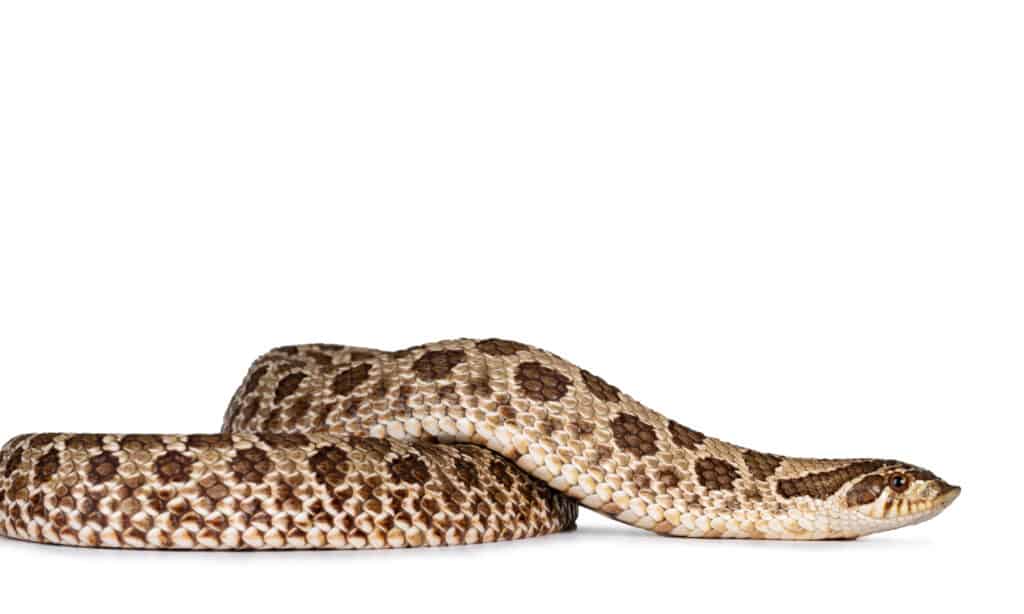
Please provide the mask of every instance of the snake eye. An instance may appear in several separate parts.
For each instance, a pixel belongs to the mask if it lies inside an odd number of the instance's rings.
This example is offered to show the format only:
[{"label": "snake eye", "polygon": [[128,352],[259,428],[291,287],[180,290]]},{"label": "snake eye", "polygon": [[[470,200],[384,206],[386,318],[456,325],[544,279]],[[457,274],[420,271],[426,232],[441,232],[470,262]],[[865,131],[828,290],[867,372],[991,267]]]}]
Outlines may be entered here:
[{"label": "snake eye", "polygon": [[896,473],[889,478],[889,485],[892,490],[898,493],[905,491],[908,487],[910,483],[910,479],[907,475]]}]

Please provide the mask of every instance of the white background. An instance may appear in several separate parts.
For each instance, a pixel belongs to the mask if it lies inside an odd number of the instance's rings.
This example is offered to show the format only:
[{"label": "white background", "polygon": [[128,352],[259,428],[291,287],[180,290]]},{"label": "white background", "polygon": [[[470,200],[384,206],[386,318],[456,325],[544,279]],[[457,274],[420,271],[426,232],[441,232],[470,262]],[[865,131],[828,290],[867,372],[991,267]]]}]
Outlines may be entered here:
[{"label": "white background", "polygon": [[0,207],[2,438],[26,431],[213,431],[250,360],[272,345],[318,340],[391,349],[454,336],[497,336],[535,343],[579,363],[648,404],[692,427],[756,449],[803,455],[895,457],[926,466],[965,490],[953,508],[925,525],[849,543],[746,543],[658,538],[583,512],[579,532],[511,544],[398,552],[191,554],[87,551],[0,542],[5,611],[68,607],[77,612],[288,611],[577,611],[792,612],[932,611],[939,605],[987,612],[1009,607],[1019,572],[1021,491],[1019,446],[1024,354],[1021,224],[1024,115],[1022,12],[1017,2],[561,2],[556,0],[504,2],[3,2],[0,6]]}]

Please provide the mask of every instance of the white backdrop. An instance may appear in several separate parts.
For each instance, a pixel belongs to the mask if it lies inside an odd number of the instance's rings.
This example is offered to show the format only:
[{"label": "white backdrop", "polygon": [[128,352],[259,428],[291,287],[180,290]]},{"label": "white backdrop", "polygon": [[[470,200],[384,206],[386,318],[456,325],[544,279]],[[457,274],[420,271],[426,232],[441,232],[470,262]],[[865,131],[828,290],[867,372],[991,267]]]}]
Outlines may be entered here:
[{"label": "white backdrop", "polygon": [[442,550],[352,553],[171,554],[60,549],[0,541],[5,609],[60,607],[88,613],[144,606],[148,612],[345,610],[518,612],[572,606],[591,611],[924,611],[940,605],[996,611],[1016,578],[1021,503],[1018,447],[1024,361],[1021,224],[1024,115],[1022,9],[1016,2],[518,2],[3,2],[0,6],[0,375],[0,439],[26,431],[213,431],[250,360],[272,345],[318,340],[391,349],[452,336],[497,336],[535,343],[587,367],[638,399],[694,428],[754,448],[799,455],[895,457],[926,466],[965,490],[951,510],[923,525],[850,543],[746,543],[658,538],[584,512],[576,533],[510,544]]}]

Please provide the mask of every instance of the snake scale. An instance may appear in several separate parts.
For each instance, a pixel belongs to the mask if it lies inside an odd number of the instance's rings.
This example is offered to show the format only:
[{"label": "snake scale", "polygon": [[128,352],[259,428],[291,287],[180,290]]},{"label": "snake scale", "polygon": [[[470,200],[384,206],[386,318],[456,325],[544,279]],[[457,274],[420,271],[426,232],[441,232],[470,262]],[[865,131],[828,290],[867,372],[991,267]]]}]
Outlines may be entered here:
[{"label": "snake scale", "polygon": [[278,347],[256,359],[231,401],[219,435],[28,434],[10,440],[0,454],[0,534],[20,540],[77,546],[170,549],[264,549],[381,548],[482,543],[548,534],[574,528],[578,504],[638,528],[673,536],[770,539],[848,539],[925,521],[946,508],[961,491],[924,469],[898,461],[877,459],[834,460],[797,458],[759,452],[704,435],[642,405],[600,377],[549,352],[514,341],[457,339],[426,344],[392,352],[327,344]]}]

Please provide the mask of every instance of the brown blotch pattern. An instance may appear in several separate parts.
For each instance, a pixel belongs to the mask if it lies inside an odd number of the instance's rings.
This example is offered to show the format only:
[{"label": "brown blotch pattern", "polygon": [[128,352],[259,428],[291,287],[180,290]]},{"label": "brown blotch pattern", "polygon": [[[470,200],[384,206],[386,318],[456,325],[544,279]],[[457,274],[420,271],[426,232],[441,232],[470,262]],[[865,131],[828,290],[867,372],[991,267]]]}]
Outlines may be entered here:
[{"label": "brown blotch pattern", "polygon": [[528,346],[518,342],[492,338],[477,342],[476,347],[483,352],[489,355],[496,356],[509,356],[523,350],[527,350]]},{"label": "brown blotch pattern", "polygon": [[524,395],[533,400],[543,402],[556,401],[562,398],[567,392],[571,379],[553,369],[543,366],[538,362],[526,362],[519,365],[515,375],[515,379]]},{"label": "brown blotch pattern", "polygon": [[89,459],[87,473],[87,479],[92,483],[97,485],[113,479],[115,477],[120,464],[119,460],[112,452],[104,452]]},{"label": "brown blotch pattern", "polygon": [[494,392],[489,378],[487,376],[473,379],[469,382],[468,389],[470,395],[483,397],[490,396]]},{"label": "brown blotch pattern", "polygon": [[132,452],[156,449],[163,449],[163,442],[161,437],[154,435],[125,435],[119,442],[119,448]]},{"label": "brown blotch pattern", "polygon": [[461,459],[456,459],[454,462],[455,473],[459,480],[467,487],[472,487],[479,484],[479,477],[475,465],[471,462]]},{"label": "brown blotch pattern", "polygon": [[23,458],[22,449],[15,449],[8,458],[6,464],[4,471],[9,476],[13,474],[15,470],[17,470],[21,463]]},{"label": "brown blotch pattern", "polygon": [[332,355],[316,350],[306,350],[305,354],[317,364],[326,368],[333,365],[334,358]]},{"label": "brown blotch pattern", "polygon": [[501,460],[495,459],[490,463],[489,469],[495,480],[505,488],[510,488],[514,482],[514,478],[510,472],[507,464]]},{"label": "brown blotch pattern", "polygon": [[332,487],[344,482],[347,471],[348,454],[335,446],[327,446],[319,449],[310,459],[310,465],[318,481],[327,486]]},{"label": "brown blotch pattern", "polygon": [[583,369],[580,369],[581,376],[586,386],[595,397],[606,402],[618,402],[620,399],[620,390],[616,387],[609,384],[601,378]]},{"label": "brown blotch pattern", "polygon": [[706,457],[696,460],[695,469],[698,481],[701,485],[710,490],[732,490],[734,481],[740,476],[737,469],[727,461],[712,457]]},{"label": "brown blotch pattern", "polygon": [[257,388],[262,378],[268,371],[268,366],[262,365],[251,372],[245,384],[243,391],[243,396],[250,394]]},{"label": "brown blotch pattern", "polygon": [[253,484],[257,484],[263,481],[266,475],[273,470],[273,463],[264,451],[257,448],[249,448],[243,450],[239,450],[230,464],[231,471],[238,481]]},{"label": "brown blotch pattern", "polygon": [[389,452],[390,454],[392,448],[390,440],[372,437],[368,437],[361,439],[361,444],[379,457],[384,458]]},{"label": "brown blotch pattern", "polygon": [[595,432],[595,425],[591,422],[585,419],[579,418],[571,418],[567,424],[566,427],[569,433],[575,437],[586,439]]},{"label": "brown blotch pattern", "polygon": [[753,478],[759,481],[763,481],[772,476],[783,460],[781,456],[770,454],[762,453],[752,450],[744,450],[743,455],[744,461]]},{"label": "brown blotch pattern", "polygon": [[610,424],[615,441],[619,448],[639,458],[657,453],[655,429],[634,415],[620,412]]},{"label": "brown blotch pattern", "polygon": [[342,396],[347,396],[368,379],[371,371],[371,366],[368,364],[361,364],[339,374],[334,378],[332,386],[335,393]]},{"label": "brown blotch pattern", "polygon": [[301,383],[307,376],[305,373],[293,373],[284,377],[278,384],[275,390],[274,401],[279,402],[294,393],[299,387]]},{"label": "brown blotch pattern", "polygon": [[228,497],[231,493],[229,488],[214,475],[207,475],[198,483],[201,490],[201,496],[208,498],[212,502],[216,503]]},{"label": "brown blotch pattern", "polygon": [[886,485],[886,480],[881,476],[876,474],[864,478],[855,484],[847,493],[847,503],[852,506],[864,505],[874,502],[882,493]]},{"label": "brown blotch pattern", "polygon": [[806,496],[817,499],[826,499],[835,493],[846,483],[862,475],[875,471],[885,465],[884,461],[866,460],[853,463],[833,470],[815,473],[798,478],[780,480],[776,487],[778,493],[785,498],[791,498],[799,496]]},{"label": "brown blotch pattern", "polygon": [[456,366],[464,361],[466,356],[464,350],[437,350],[426,352],[415,361],[412,366],[419,379],[427,381],[433,381],[447,377]]},{"label": "brown blotch pattern", "polygon": [[668,426],[672,440],[677,446],[691,450],[695,450],[698,445],[704,441],[705,435],[700,432],[681,425],[673,420],[669,420]]},{"label": "brown blotch pattern", "polygon": [[192,467],[195,461],[190,457],[176,451],[172,451],[163,455],[156,459],[155,464],[156,472],[159,479],[162,484],[175,483],[182,483],[188,481],[191,473]]},{"label": "brown blotch pattern", "polygon": [[82,450],[103,447],[102,436],[97,434],[76,434],[66,440],[65,445],[69,449]]},{"label": "brown blotch pattern", "polygon": [[297,447],[309,444],[309,439],[305,435],[298,433],[262,433],[259,436],[264,442],[273,447]]},{"label": "brown blotch pattern", "polygon": [[48,452],[37,460],[35,468],[35,480],[40,483],[45,483],[58,472],[60,464],[59,454],[56,449],[51,448]]},{"label": "brown blotch pattern", "polygon": [[681,480],[679,475],[674,469],[664,469],[658,472],[657,477],[658,481],[662,483],[665,487],[670,488],[677,486]]},{"label": "brown blotch pattern", "polygon": [[229,446],[233,444],[233,439],[231,435],[227,434],[201,434],[197,435],[189,435],[186,440],[187,447],[194,449],[206,449],[224,446]]},{"label": "brown blotch pattern", "polygon": [[41,433],[32,437],[31,444],[32,446],[40,448],[50,445],[56,440],[57,434],[55,433]]},{"label": "brown blotch pattern", "polygon": [[390,472],[395,479],[405,483],[425,484],[430,478],[430,473],[426,464],[419,458],[413,455],[407,455],[393,461],[389,465]]}]

